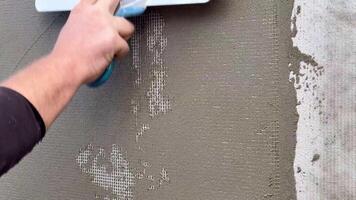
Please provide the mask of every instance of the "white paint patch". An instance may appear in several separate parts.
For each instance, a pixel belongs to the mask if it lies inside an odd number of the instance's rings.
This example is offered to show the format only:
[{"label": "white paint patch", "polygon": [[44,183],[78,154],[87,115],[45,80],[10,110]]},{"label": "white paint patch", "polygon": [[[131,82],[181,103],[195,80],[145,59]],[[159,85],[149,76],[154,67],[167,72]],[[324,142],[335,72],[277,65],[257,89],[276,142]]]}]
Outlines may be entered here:
[{"label": "white paint patch", "polygon": [[[124,158],[117,145],[112,145],[112,150],[110,154],[110,158],[106,158],[105,150],[102,148],[95,149],[91,144],[79,153],[77,158],[77,162],[83,173],[85,173],[92,177],[92,182],[102,188],[106,190],[111,191],[112,195],[116,197],[112,200],[129,200],[133,199],[133,193],[132,188],[135,184],[134,175],[130,171],[128,162]],[[105,199],[110,199],[110,197],[105,197]]]},{"label": "white paint patch", "polygon": [[[295,172],[297,196],[298,200],[323,200],[328,199],[337,200],[356,199],[356,0],[296,0],[292,17],[297,16],[296,27],[298,32],[292,43],[299,48],[301,52],[313,56],[321,68],[316,68],[301,61],[300,66],[300,75],[291,74],[292,78],[298,76],[300,80],[295,86],[299,103],[297,109],[300,116],[298,124],[296,156],[295,161]],[[320,155],[320,158],[312,162],[313,158],[318,158],[314,155]],[[300,5],[300,14],[296,13]]]}]

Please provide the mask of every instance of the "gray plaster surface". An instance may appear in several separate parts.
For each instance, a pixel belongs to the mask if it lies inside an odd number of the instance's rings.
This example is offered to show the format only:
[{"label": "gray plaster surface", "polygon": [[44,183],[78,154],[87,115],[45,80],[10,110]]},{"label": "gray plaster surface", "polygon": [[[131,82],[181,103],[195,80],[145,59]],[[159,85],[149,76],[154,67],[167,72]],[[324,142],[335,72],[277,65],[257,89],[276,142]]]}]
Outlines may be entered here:
[{"label": "gray plaster surface", "polygon": [[[288,56],[291,45],[290,20],[293,1],[226,0],[222,1],[216,0],[207,5],[152,9],[144,16],[134,20],[137,26],[137,32],[132,42],[132,53],[121,65],[108,84],[99,89],[94,90],[83,87],[73,101],[51,129],[42,143],[14,169],[0,179],[0,199],[207,199],[283,199],[295,199],[295,182],[293,176],[293,165],[297,116],[295,108],[296,99],[294,87],[289,81]],[[34,1],[23,2],[6,0],[0,2],[0,79],[4,78],[50,50],[60,29],[65,22],[68,14],[37,14],[34,9]]]}]

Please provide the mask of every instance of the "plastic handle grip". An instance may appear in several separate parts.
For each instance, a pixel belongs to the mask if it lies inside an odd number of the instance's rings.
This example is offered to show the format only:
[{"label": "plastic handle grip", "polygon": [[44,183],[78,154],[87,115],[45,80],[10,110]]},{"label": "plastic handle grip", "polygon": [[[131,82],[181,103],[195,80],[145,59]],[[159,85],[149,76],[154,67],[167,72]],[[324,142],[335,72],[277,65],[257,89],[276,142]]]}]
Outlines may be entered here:
[{"label": "plastic handle grip", "polygon": [[[112,76],[113,71],[116,66],[115,62],[113,61],[107,68],[101,76],[96,80],[88,85],[90,87],[94,88],[99,87],[106,83],[110,78],[111,74]],[[117,16],[128,18],[129,17],[139,16],[139,15],[143,14],[146,9],[147,8],[137,7],[128,7],[124,8],[120,8],[116,15]]]}]

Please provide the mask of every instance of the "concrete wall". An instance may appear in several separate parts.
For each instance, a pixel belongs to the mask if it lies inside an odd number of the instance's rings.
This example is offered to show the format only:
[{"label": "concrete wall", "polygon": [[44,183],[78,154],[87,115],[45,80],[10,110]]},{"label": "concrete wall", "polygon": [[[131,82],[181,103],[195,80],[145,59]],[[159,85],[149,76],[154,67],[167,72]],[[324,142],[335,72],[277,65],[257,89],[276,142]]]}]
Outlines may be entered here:
[{"label": "concrete wall", "polygon": [[294,63],[295,69],[291,77],[295,84],[299,103],[297,107],[300,118],[298,123],[295,168],[296,185],[298,199],[311,199],[318,200],[331,199],[335,200],[356,199],[356,139],[355,135],[356,131],[356,14],[356,2],[352,0],[317,0],[313,1],[303,0],[296,0],[293,13],[294,22],[293,26],[295,34],[293,38],[293,43],[299,50],[298,58],[300,62]]},{"label": "concrete wall", "polygon": [[[0,199],[201,199],[282,199],[295,199],[295,186],[293,168],[295,133],[297,125],[296,96],[293,85],[289,80],[289,51],[292,45],[290,30],[290,18],[293,6],[293,1],[261,0],[216,0],[207,5],[152,9],[145,16],[134,19],[138,30],[132,41],[132,53],[121,65],[109,83],[100,89],[93,90],[83,87],[68,108],[48,133],[43,142],[11,172],[0,179]],[[50,50],[60,29],[65,22],[68,14],[37,14],[34,9],[34,1],[0,1],[0,78],[4,78]]]}]

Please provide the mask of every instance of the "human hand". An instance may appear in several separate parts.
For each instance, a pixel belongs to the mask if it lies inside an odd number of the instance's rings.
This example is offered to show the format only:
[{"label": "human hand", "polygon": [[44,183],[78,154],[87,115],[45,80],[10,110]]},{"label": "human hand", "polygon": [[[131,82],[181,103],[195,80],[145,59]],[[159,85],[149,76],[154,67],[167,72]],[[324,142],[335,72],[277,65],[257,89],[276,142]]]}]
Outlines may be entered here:
[{"label": "human hand", "polygon": [[119,4],[120,0],[81,0],[80,2],[72,11],[67,22],[63,28],[59,36],[55,46],[50,56],[54,57],[62,62],[66,62],[71,64],[64,66],[72,66],[70,70],[74,73],[74,77],[77,77],[80,84],[88,83],[97,79],[111,62],[115,56],[120,59],[127,55],[129,48],[127,40],[130,39],[134,31],[134,25],[124,18],[113,16]]}]

